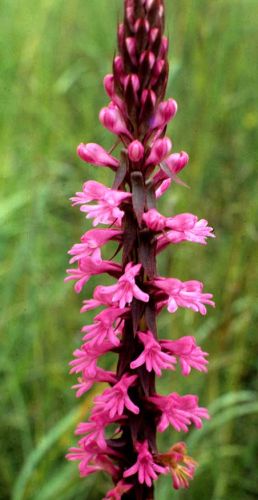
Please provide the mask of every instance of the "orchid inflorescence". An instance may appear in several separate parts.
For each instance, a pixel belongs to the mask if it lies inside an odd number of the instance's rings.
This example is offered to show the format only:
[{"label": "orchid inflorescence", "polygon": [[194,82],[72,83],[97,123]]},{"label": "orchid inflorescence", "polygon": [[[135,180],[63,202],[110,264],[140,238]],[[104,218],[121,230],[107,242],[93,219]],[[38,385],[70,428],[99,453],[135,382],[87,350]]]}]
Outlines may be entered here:
[{"label": "orchid inflorescence", "polygon": [[[212,295],[203,291],[203,284],[195,280],[187,281],[159,276],[156,266],[156,255],[169,245],[187,241],[206,244],[207,238],[215,236],[205,220],[188,213],[165,217],[157,211],[156,202],[167,190],[172,183],[183,184],[177,174],[188,164],[188,155],[184,152],[171,154],[172,143],[165,134],[167,125],[177,112],[177,103],[172,99],[164,100],[168,75],[168,41],[164,34],[164,0],[125,0],[124,22],[118,26],[118,53],[113,60],[113,73],[104,77],[104,87],[110,99],[109,105],[100,111],[101,124],[117,137],[115,146],[121,145],[120,160],[97,144],[79,144],[78,157],[91,164],[109,168],[115,173],[112,189],[94,181],[87,181],[71,200],[93,223],[94,229],[87,231],[69,252],[71,264],[75,263],[77,267],[68,270],[67,280],[75,280],[75,291],[79,294],[91,276],[106,273],[116,280],[114,284],[96,287],[91,299],[84,300],[81,312],[102,308],[96,315],[92,324],[82,327],[83,342],[80,348],[75,350],[70,372],[80,375],[75,387],[78,398],[90,389],[96,381],[108,384],[101,395],[96,396],[88,421],[79,424],[75,432],[80,438],[78,446],[69,450],[68,459],[79,461],[80,475],[84,477],[96,471],[104,471],[112,477],[115,487],[106,494],[105,499],[152,499],[154,494],[153,482],[162,474],[171,473],[175,489],[188,487],[196,469],[196,462],[188,456],[185,442],[175,443],[165,454],[157,451],[156,432],[164,432],[170,425],[178,432],[187,432],[191,423],[197,428],[202,427],[202,420],[209,418],[208,411],[200,406],[196,395],[180,395],[176,392],[166,395],[157,394],[155,387],[155,376],[161,377],[163,369],[174,371],[178,362],[184,376],[189,375],[192,369],[207,372],[207,355],[197,344],[193,335],[172,340],[158,339],[156,318],[165,307],[172,314],[179,308],[187,308],[205,315],[207,305],[214,306]],[[117,243],[116,255],[122,252],[121,263],[102,259],[101,247],[112,241]],[[97,362],[109,351],[118,355],[117,372],[104,370]],[[100,224],[108,228],[94,228]]]}]

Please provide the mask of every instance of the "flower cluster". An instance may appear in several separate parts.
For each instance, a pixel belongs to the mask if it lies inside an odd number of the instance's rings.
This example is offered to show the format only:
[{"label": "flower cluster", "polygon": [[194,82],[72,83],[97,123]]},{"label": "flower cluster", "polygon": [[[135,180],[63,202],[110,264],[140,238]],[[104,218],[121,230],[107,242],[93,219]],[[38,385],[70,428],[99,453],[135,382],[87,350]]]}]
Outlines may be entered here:
[{"label": "flower cluster", "polygon": [[[155,386],[155,376],[161,377],[163,370],[175,371],[178,362],[183,376],[188,376],[193,368],[203,373],[207,371],[207,354],[197,344],[193,335],[172,340],[158,339],[156,317],[165,306],[172,315],[180,308],[188,308],[205,316],[207,305],[214,306],[211,294],[203,291],[203,283],[193,280],[183,282],[178,279],[159,276],[156,265],[156,255],[171,243],[176,244],[187,241],[204,245],[214,233],[207,221],[189,213],[165,217],[157,211],[156,202],[174,182],[182,184],[177,174],[188,164],[188,156],[185,152],[171,153],[172,143],[166,135],[166,127],[176,114],[177,104],[172,98],[164,101],[168,72],[168,41],[164,34],[164,0],[125,0],[125,16],[118,29],[118,52],[113,61],[113,72],[104,78],[104,87],[111,102],[101,110],[99,117],[103,126],[117,137],[115,146],[121,145],[119,160],[98,144],[79,144],[78,157],[90,164],[111,169],[114,173],[114,181],[111,189],[96,181],[87,181],[71,200],[73,206],[78,206],[88,219],[92,219],[93,226],[69,252],[71,263],[77,266],[67,270],[67,281],[75,280],[75,292],[80,293],[91,276],[106,273],[114,279],[113,284],[94,288],[93,298],[84,299],[81,313],[97,309],[93,323],[82,328],[82,345],[74,351],[74,359],[70,362],[71,372],[79,376],[75,386],[77,398],[81,396],[97,381],[108,384],[102,393],[96,396],[88,421],[79,424],[75,433],[80,436],[77,447],[69,449],[68,459],[79,461],[79,471],[83,477],[100,470],[110,474],[115,486],[106,494],[105,499],[153,499],[154,482],[160,474],[171,473],[174,489],[187,487],[195,472],[196,463],[187,453],[185,443],[175,443],[167,453],[158,453],[155,433],[164,432],[170,425],[177,432],[187,432],[192,424],[199,429],[209,416],[207,410],[199,405],[198,397],[194,395],[180,395],[176,392],[166,395],[157,394]],[[112,241],[118,244],[116,255],[122,254],[120,262],[102,259],[102,247]],[[118,356],[117,371],[107,371],[100,366],[100,360],[109,351]],[[109,227],[95,228],[100,224]]]}]

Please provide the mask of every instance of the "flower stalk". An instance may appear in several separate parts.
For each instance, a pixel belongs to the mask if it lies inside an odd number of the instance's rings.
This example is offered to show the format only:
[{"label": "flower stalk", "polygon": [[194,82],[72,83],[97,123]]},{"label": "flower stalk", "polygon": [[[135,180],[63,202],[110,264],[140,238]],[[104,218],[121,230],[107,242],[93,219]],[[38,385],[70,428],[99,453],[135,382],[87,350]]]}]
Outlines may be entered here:
[{"label": "flower stalk", "polygon": [[[92,275],[107,273],[116,281],[108,286],[99,285],[94,289],[93,298],[84,300],[81,313],[100,308],[92,324],[82,327],[82,346],[74,351],[74,359],[71,363],[71,373],[79,374],[78,382],[74,387],[79,398],[97,382],[106,382],[107,388],[94,399],[94,405],[87,422],[80,423],[75,432],[80,438],[77,447],[69,449],[68,459],[79,461],[79,473],[84,477],[94,472],[103,471],[111,476],[115,486],[106,494],[105,499],[149,500],[154,498],[154,483],[160,474],[171,473],[174,488],[187,488],[196,468],[196,462],[188,456],[185,444],[181,442],[174,444],[165,454],[157,450],[156,435],[171,426],[178,432],[187,432],[191,423],[200,429],[203,419],[209,419],[207,409],[200,407],[196,395],[180,395],[175,392],[168,395],[156,394],[155,377],[160,377],[165,369],[174,371],[179,361],[183,376],[188,376],[193,368],[203,372],[207,371],[207,354],[197,345],[194,337],[186,336],[179,339],[158,339],[157,318],[163,308],[174,314],[179,307],[187,308],[205,315],[207,305],[214,306],[212,295],[203,291],[203,284],[195,280],[183,282],[176,278],[159,277],[156,260],[157,254],[169,245],[186,241],[205,244],[208,237],[214,237],[212,229],[205,220],[188,213],[165,217],[157,211],[157,201],[173,183],[183,184],[177,175],[189,163],[187,152],[171,153],[172,143],[166,135],[166,127],[176,114],[178,104],[172,99],[164,100],[168,75],[168,41],[164,34],[164,0],[124,0],[124,21],[118,26],[118,52],[113,61],[113,73],[104,77],[104,86],[111,103],[100,111],[99,117],[103,126],[116,136],[115,147],[120,145],[120,159],[96,144],[79,144],[78,157],[90,164],[111,169],[114,173],[114,181],[111,189],[96,181],[85,181],[82,191],[71,198],[73,206],[79,206],[88,219],[92,219],[94,229],[88,230],[69,252],[71,264],[77,264],[76,268],[68,269],[66,281],[75,280],[75,292],[80,293]],[[121,255],[120,262],[102,260],[101,248],[112,240],[118,243],[116,255]],[[118,358],[116,372],[107,371],[99,366],[99,361],[108,352],[113,352]],[[100,223],[110,227],[96,228]]]}]

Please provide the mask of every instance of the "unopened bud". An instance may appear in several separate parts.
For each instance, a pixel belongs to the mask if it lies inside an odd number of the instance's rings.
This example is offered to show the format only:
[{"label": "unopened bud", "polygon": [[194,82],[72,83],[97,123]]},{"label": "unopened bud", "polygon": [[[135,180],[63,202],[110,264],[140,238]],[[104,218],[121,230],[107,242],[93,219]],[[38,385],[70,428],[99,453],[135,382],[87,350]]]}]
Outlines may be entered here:
[{"label": "unopened bud", "polygon": [[155,61],[156,59],[154,54],[150,51],[146,51],[142,53],[140,59],[140,63],[142,67],[145,66],[147,70],[151,70],[155,63]]},{"label": "unopened bud", "polygon": [[100,111],[99,117],[100,121],[104,127],[108,129],[111,132],[117,135],[125,135],[129,137],[131,137],[131,135],[127,128],[125,123],[118,108],[116,106],[112,105],[112,106],[104,108]]},{"label": "unopened bud", "polygon": [[168,178],[163,181],[162,182],[160,186],[156,189],[155,194],[157,199],[161,197],[167,190],[170,186],[172,181],[170,178]]},{"label": "unopened bud", "polygon": [[127,50],[131,60],[134,65],[136,62],[136,41],[134,37],[127,37],[125,41]]},{"label": "unopened bud", "polygon": [[146,161],[145,166],[152,164],[157,165],[164,160],[167,156],[172,147],[172,144],[170,139],[166,137],[161,139],[156,140],[153,146],[152,146],[150,154]]},{"label": "unopened bud", "polygon": [[140,141],[136,140],[133,140],[128,147],[128,155],[131,161],[136,162],[140,161],[143,158],[144,154],[144,147]]},{"label": "unopened bud", "polygon": [[162,38],[160,52],[160,57],[163,58],[167,56],[168,48],[169,45],[168,38],[164,36]]},{"label": "unopened bud", "polygon": [[169,168],[172,173],[176,174],[180,172],[187,164],[189,160],[189,156],[186,152],[182,151],[183,152],[173,154],[168,157],[165,161],[166,164]]},{"label": "unopened bud", "polygon": [[113,74],[107,74],[104,78],[103,82],[104,86],[104,88],[108,96],[112,99],[112,98],[114,94],[114,78]]},{"label": "unopened bud", "polygon": [[126,88],[131,84],[133,88],[133,89],[136,93],[138,91],[140,86],[139,77],[135,74],[131,74],[127,76],[126,77],[124,81],[124,87]]},{"label": "unopened bud", "polygon": [[116,169],[119,165],[119,161],[115,158],[110,155],[106,150],[99,145],[94,143],[90,143],[86,144],[81,143],[77,149],[77,153],[80,158],[85,161],[94,165],[110,167]]},{"label": "unopened bud", "polygon": [[114,58],[113,65],[113,70],[116,83],[118,80],[120,84],[121,83],[124,77],[124,67],[123,60],[121,56],[117,56]]},{"label": "unopened bud", "polygon": [[177,111],[177,104],[175,100],[174,99],[170,99],[167,101],[161,102],[158,108],[156,113],[152,119],[150,125],[151,129],[158,129],[163,130],[164,128],[168,123],[175,115]]}]

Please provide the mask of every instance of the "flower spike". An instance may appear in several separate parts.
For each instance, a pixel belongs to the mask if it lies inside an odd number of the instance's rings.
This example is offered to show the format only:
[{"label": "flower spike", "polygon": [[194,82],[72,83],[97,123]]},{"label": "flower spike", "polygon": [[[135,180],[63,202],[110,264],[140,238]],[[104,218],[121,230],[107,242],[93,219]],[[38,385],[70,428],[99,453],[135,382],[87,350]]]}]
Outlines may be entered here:
[{"label": "flower spike", "polygon": [[[207,306],[214,306],[212,294],[204,292],[202,282],[192,279],[183,282],[177,278],[159,276],[156,256],[171,244],[190,242],[206,245],[208,239],[214,237],[213,229],[206,220],[189,213],[162,215],[157,208],[158,201],[174,184],[185,185],[179,176],[190,160],[186,152],[173,152],[171,139],[166,135],[167,125],[177,114],[177,104],[174,99],[165,97],[168,74],[168,40],[164,33],[165,10],[163,0],[124,0],[124,20],[118,27],[118,51],[113,61],[112,72],[104,77],[104,87],[109,101],[99,114],[101,125],[116,137],[113,148],[109,152],[96,143],[80,144],[77,150],[78,156],[87,163],[100,168],[109,168],[114,174],[113,184],[109,187],[94,180],[87,180],[71,200],[73,206],[79,208],[93,225],[69,251],[70,264],[76,267],[67,270],[65,281],[75,281],[74,289],[78,293],[85,290],[81,313],[96,310],[93,320],[82,326],[82,345],[74,350],[69,372],[78,377],[73,387],[80,398],[97,383],[105,384],[104,390],[95,397],[89,417],[77,426],[75,433],[79,440],[77,446],[70,449],[67,459],[79,462],[79,472],[82,477],[101,471],[109,475],[112,482],[103,500],[150,500],[154,498],[155,483],[160,475],[171,474],[174,489],[188,488],[198,464],[188,454],[185,443],[176,441],[166,453],[157,449],[157,432],[165,432],[170,425],[177,432],[187,432],[193,424],[198,430],[209,417],[207,409],[199,405],[198,396],[191,394],[181,395],[174,391],[165,396],[157,393],[155,380],[168,369],[172,387],[178,373],[188,377],[193,369],[202,372],[207,372],[208,354],[198,345],[193,335],[177,338],[159,339],[157,321],[159,311],[165,308],[174,315],[181,307],[205,315]],[[108,274],[111,282],[97,285],[90,299],[87,282],[92,276]],[[105,370],[101,364],[107,353],[118,358],[116,370]],[[103,247],[112,243],[111,258],[106,261],[102,255]],[[118,158],[112,152],[119,146],[120,154]],[[176,371],[177,363],[181,369]]]}]

